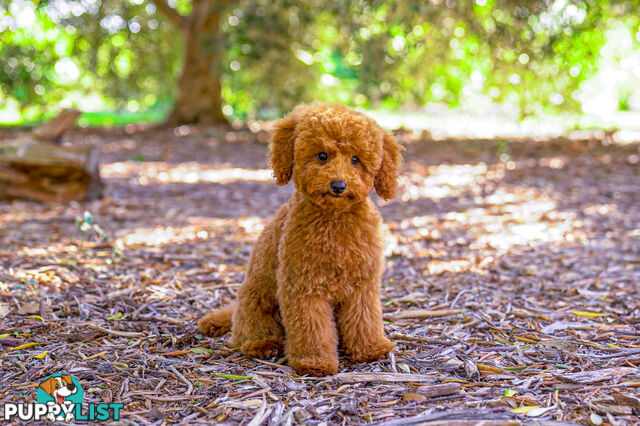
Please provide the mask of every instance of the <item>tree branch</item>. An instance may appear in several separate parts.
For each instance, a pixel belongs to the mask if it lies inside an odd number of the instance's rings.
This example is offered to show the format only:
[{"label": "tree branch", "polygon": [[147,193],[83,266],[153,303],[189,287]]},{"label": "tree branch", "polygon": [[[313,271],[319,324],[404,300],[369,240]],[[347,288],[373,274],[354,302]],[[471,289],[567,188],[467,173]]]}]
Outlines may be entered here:
[{"label": "tree branch", "polygon": [[166,0],[150,0],[157,6],[155,7],[174,24],[180,28],[184,28],[186,24],[186,20],[184,16],[179,14],[176,10],[169,6]]},{"label": "tree branch", "polygon": [[225,8],[234,3],[238,0],[201,0],[199,1],[194,1],[193,6],[193,10],[190,17],[193,17],[197,31],[201,31],[206,28],[210,28],[219,25],[221,15]]}]

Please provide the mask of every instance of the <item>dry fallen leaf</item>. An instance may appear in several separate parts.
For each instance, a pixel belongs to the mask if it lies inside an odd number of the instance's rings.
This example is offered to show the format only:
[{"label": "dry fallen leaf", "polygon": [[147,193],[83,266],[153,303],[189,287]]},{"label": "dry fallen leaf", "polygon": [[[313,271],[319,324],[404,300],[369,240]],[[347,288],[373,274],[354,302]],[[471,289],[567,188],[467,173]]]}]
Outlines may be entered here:
[{"label": "dry fallen leaf", "polygon": [[24,315],[35,314],[40,313],[40,303],[36,302],[30,302],[28,303],[23,303],[17,311],[18,316],[19,315]]},{"label": "dry fallen leaf", "polygon": [[408,392],[403,395],[402,400],[405,401],[415,401],[419,402],[427,400],[427,396],[417,393],[412,392]]}]

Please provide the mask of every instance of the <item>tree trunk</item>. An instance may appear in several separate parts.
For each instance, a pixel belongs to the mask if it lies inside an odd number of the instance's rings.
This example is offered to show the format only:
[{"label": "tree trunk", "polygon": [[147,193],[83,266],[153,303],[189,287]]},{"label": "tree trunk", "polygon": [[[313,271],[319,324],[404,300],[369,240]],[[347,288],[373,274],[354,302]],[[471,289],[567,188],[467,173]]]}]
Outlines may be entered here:
[{"label": "tree trunk", "polygon": [[[193,124],[229,124],[222,111],[221,75],[222,59],[222,42],[220,32],[220,11],[198,10],[195,3],[192,15],[183,25],[184,57],[183,67],[178,86],[178,94],[174,108],[168,120],[170,125]],[[199,13],[205,13],[205,19]]]}]

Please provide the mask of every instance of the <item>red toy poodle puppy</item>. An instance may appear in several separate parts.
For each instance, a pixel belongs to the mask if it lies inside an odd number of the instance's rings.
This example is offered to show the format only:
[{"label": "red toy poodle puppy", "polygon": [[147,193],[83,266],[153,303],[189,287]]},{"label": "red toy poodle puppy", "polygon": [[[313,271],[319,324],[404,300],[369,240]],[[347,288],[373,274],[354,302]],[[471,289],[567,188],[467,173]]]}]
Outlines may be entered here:
[{"label": "red toy poodle puppy", "polygon": [[353,361],[370,361],[385,357],[395,346],[384,335],[380,297],[380,285],[383,268],[381,216],[368,196],[373,189],[385,200],[393,197],[397,189],[397,179],[402,160],[402,147],[370,118],[339,104],[312,104],[299,106],[276,124],[270,151],[270,159],[277,185],[285,185],[293,178],[296,191],[261,234],[251,255],[246,278],[239,291],[237,303],[209,313],[198,322],[199,332],[216,337],[232,329],[231,345],[251,357],[269,357],[281,354],[283,347],[289,363],[298,373],[323,376],[338,370],[338,340]]}]

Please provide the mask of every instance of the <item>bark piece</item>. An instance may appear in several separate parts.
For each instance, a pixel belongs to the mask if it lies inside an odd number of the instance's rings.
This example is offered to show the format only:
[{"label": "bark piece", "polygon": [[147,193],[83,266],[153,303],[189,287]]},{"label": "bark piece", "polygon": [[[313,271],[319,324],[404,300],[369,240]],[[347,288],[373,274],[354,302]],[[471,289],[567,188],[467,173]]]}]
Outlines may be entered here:
[{"label": "bark piece", "polygon": [[428,398],[451,395],[459,393],[461,389],[461,385],[458,383],[443,383],[445,384],[431,385],[424,385],[417,388],[415,392]]},{"label": "bark piece", "polygon": [[637,369],[626,367],[615,367],[611,368],[593,371],[587,371],[575,373],[561,374],[555,375],[555,377],[561,380],[573,383],[584,384],[590,384],[610,380],[617,377],[622,377],[632,373],[637,372]]},{"label": "bark piece", "polygon": [[637,413],[635,414],[640,414],[640,398],[639,398],[630,394],[617,393],[613,395],[615,400],[618,404],[631,407]]},{"label": "bark piece", "polygon": [[391,420],[386,422],[378,423],[379,426],[399,426],[423,424],[436,425],[518,425],[522,424],[516,420],[512,420],[512,416],[506,413],[498,413],[485,409],[465,408],[467,409],[455,409],[420,415]]},{"label": "bark piece", "polygon": [[403,382],[426,383],[432,383],[435,381],[435,377],[431,375],[394,373],[358,372],[351,373],[339,373],[333,376],[334,380],[344,383],[376,382]]},{"label": "bark piece", "polygon": [[402,400],[406,402],[422,402],[427,400],[428,398],[425,396],[421,394],[412,392],[408,392],[403,395]]},{"label": "bark piece", "polygon": [[411,310],[407,310],[396,313],[385,317],[389,319],[419,319],[436,318],[459,314],[464,312],[464,310],[438,310],[416,309]]}]

